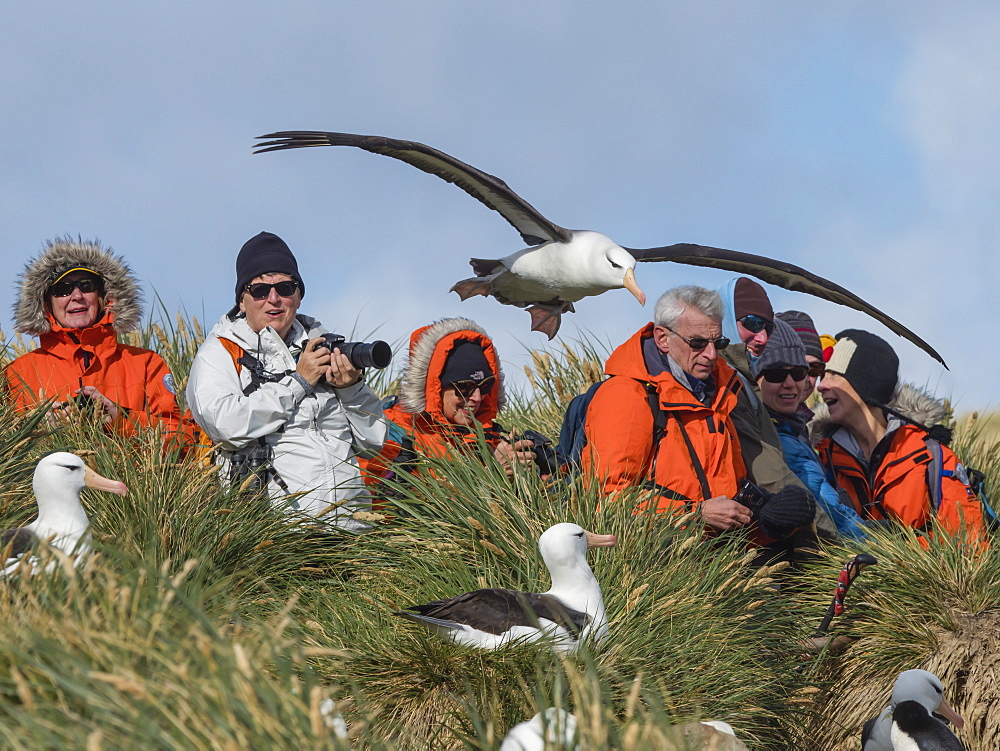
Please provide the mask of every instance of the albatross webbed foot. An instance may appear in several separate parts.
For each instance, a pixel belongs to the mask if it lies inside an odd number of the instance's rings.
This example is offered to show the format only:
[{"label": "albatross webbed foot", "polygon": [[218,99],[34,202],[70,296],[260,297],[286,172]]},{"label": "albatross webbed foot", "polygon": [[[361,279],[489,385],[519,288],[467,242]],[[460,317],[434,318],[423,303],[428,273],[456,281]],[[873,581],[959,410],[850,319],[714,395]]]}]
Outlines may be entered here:
[{"label": "albatross webbed foot", "polygon": [[546,334],[549,340],[553,339],[559,330],[561,323],[562,306],[533,305],[526,309],[531,315],[532,321],[531,330],[540,332]]}]

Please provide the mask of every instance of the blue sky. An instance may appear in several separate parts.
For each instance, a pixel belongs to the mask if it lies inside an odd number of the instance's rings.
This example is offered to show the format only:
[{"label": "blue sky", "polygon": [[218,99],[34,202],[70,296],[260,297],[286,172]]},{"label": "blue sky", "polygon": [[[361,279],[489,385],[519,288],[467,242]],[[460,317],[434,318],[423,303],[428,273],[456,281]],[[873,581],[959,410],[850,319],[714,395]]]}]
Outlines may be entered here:
[{"label": "blue sky", "polygon": [[[596,229],[633,248],[691,241],[758,253],[793,262],[845,286],[915,330],[943,354],[951,372],[865,316],[808,297],[768,287],[776,309],[807,309],[824,333],[863,327],[885,336],[901,355],[903,376],[955,400],[960,411],[997,406],[991,382],[1000,357],[979,333],[997,329],[998,315],[989,306],[999,274],[1000,128],[1000,7],[990,3],[796,2],[633,3],[573,2],[285,2],[72,3],[44,1],[6,7],[0,33],[0,160],[0,216],[8,278],[0,325],[9,334],[15,272],[50,237],[67,234],[99,239],[121,253],[165,304],[213,321],[232,304],[235,256],[244,241],[263,229],[280,234],[297,254],[309,290],[302,308],[332,328],[403,340],[412,329],[443,316],[466,315],[494,334],[509,373],[526,363],[525,345],[540,346],[545,338],[528,331],[528,313],[480,298],[461,303],[448,287],[469,274],[468,257],[502,257],[522,246],[505,221],[455,188],[399,162],[348,149],[320,149],[251,156],[253,137],[274,130],[309,129],[378,134],[428,143],[500,177],[555,222],[572,229]],[[727,274],[669,264],[643,264],[637,278],[651,300],[643,310],[625,290],[582,301],[565,321],[561,339],[587,333],[616,345],[648,320],[657,294],[679,283],[722,286]]]}]

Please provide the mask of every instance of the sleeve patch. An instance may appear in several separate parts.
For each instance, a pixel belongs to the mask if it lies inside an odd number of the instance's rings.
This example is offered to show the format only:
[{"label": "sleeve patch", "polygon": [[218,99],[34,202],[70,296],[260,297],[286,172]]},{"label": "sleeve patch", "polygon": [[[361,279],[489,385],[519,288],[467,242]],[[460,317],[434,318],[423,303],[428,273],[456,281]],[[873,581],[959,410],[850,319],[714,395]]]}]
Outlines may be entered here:
[{"label": "sleeve patch", "polygon": [[175,386],[174,380],[172,374],[168,372],[163,378],[163,382],[166,389],[172,394],[176,395]]}]

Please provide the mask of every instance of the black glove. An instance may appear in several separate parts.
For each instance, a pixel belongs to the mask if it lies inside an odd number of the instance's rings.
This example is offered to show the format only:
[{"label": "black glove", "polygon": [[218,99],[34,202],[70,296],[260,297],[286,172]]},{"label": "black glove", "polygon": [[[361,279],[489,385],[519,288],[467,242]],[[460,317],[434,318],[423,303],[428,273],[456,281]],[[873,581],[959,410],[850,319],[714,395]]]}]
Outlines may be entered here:
[{"label": "black glove", "polygon": [[774,492],[758,511],[757,522],[762,532],[771,538],[780,539],[786,537],[799,528],[811,523],[815,515],[816,503],[810,492],[802,487],[788,485],[778,491]]}]

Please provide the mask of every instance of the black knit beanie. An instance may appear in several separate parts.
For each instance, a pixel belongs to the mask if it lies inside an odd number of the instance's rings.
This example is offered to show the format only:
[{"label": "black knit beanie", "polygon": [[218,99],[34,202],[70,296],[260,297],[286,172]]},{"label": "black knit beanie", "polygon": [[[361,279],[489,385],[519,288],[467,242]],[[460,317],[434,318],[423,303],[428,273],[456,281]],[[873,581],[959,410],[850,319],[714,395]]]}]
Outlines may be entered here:
[{"label": "black knit beanie", "polygon": [[299,283],[300,295],[304,298],[305,288],[299,272],[296,260],[286,243],[276,235],[266,232],[261,232],[246,242],[241,249],[236,262],[236,273],[237,279],[235,291],[236,303],[238,307],[247,284],[262,274],[275,273],[285,273]]},{"label": "black knit beanie", "polygon": [[899,361],[897,355],[888,343],[876,335],[862,330],[848,329],[837,334],[832,354],[826,365],[827,372],[838,373],[846,379],[866,404],[883,408],[889,403],[897,385]]},{"label": "black knit beanie", "polygon": [[440,377],[440,382],[443,388],[462,381],[481,381],[494,374],[482,348],[478,343],[467,340],[460,340],[454,346],[446,361]]}]

